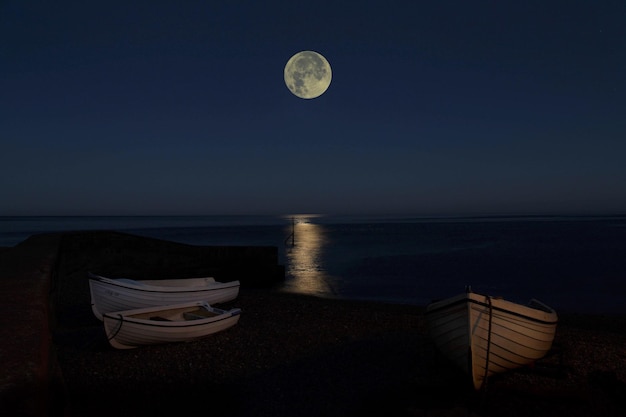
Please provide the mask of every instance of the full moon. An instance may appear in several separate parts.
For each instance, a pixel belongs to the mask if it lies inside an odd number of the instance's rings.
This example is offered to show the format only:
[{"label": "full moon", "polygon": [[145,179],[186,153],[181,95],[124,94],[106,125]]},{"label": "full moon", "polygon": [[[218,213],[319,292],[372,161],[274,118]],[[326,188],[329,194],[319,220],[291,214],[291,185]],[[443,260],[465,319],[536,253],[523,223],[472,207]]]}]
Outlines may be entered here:
[{"label": "full moon", "polygon": [[329,62],[319,53],[312,51],[301,51],[292,56],[287,63],[284,69],[284,79],[286,85],[292,93],[298,97],[305,99],[310,99],[318,97],[326,91],[331,83],[332,73]]}]

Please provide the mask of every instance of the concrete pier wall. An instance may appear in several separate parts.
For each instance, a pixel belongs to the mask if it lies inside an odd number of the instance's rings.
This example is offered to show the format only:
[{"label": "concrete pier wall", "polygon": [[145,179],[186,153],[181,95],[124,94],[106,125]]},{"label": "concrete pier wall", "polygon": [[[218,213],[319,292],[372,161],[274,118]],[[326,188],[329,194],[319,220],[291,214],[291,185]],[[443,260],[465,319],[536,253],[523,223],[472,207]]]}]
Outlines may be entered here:
[{"label": "concrete pier wall", "polygon": [[51,332],[51,313],[49,299],[49,293],[61,236],[34,236],[13,248],[3,249],[0,254],[0,416],[35,416],[62,415],[62,399],[58,395],[62,390],[62,383],[54,355]]}]

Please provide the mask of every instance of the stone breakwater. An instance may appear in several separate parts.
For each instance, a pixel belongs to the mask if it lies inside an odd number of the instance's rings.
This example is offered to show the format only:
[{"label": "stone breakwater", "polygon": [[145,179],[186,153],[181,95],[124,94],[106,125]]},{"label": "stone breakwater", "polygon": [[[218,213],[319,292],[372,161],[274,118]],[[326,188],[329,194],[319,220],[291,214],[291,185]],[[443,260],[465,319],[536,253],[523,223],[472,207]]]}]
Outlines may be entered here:
[{"label": "stone breakwater", "polygon": [[3,248],[0,255],[0,355],[0,414],[8,416],[45,416],[62,411],[62,404],[57,402],[62,394],[62,378],[56,359],[52,341],[52,317],[50,309],[49,296],[60,240],[58,235],[41,235],[29,239],[21,244],[11,248]]}]

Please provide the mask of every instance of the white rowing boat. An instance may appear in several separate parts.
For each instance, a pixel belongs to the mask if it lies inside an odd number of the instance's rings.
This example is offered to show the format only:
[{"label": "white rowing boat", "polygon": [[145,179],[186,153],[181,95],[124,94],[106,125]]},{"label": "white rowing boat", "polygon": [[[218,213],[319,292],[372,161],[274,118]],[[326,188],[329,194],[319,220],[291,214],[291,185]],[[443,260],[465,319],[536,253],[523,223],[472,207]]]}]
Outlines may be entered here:
[{"label": "white rowing boat", "polygon": [[89,281],[92,310],[96,317],[102,321],[103,313],[156,306],[162,306],[194,301],[204,301],[211,305],[231,301],[239,295],[240,281],[218,282],[212,277],[171,279],[163,280],[135,280],[123,278],[109,278],[89,273]]},{"label": "white rowing boat", "polygon": [[441,352],[471,376],[472,384],[476,390],[481,388],[489,376],[528,365],[544,357],[551,349],[557,327],[558,317],[554,310],[538,300],[532,299],[526,306],[496,297],[475,293],[468,289],[466,293],[429,304],[426,308],[426,317],[432,338]]},{"label": "white rowing boat", "polygon": [[213,307],[203,302],[189,302],[170,306],[160,306],[122,311],[103,313],[103,321],[106,335],[110,345],[117,349],[130,349],[145,345],[194,341],[224,330],[233,326],[238,322],[241,310],[237,308],[226,310]]}]

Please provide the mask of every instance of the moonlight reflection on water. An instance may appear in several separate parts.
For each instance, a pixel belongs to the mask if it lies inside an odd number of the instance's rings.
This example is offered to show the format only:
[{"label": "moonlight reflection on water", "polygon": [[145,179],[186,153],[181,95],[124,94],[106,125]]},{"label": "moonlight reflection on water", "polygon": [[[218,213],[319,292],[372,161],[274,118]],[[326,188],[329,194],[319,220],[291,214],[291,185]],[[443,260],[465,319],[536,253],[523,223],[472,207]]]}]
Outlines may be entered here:
[{"label": "moonlight reflection on water", "polygon": [[291,238],[286,242],[288,246],[286,251],[287,263],[287,274],[289,278],[284,290],[288,292],[294,292],[322,296],[327,296],[333,292],[329,285],[327,274],[323,267],[321,259],[327,241],[324,226],[309,222],[315,215],[299,215],[293,217],[293,231],[294,235],[293,244]]}]

